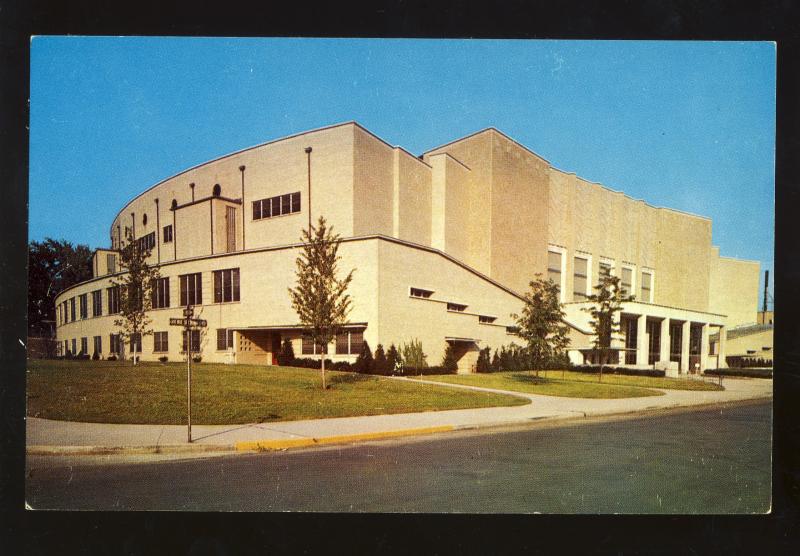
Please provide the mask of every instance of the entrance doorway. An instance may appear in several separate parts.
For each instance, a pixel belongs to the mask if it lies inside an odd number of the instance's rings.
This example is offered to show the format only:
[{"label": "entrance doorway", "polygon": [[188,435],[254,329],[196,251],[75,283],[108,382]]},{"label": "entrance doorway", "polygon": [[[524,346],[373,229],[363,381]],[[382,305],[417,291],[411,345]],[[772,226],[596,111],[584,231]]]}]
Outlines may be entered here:
[{"label": "entrance doorway", "polygon": [[244,331],[238,331],[239,337],[239,341],[237,345],[236,358],[237,363],[248,364],[277,365],[277,355],[280,350],[280,346],[281,338],[280,333],[268,330],[246,330]]},{"label": "entrance doorway", "polygon": [[463,338],[446,338],[447,343],[451,345],[453,349],[454,357],[456,358],[458,367],[457,374],[466,374],[475,373],[477,369],[477,362],[479,351],[476,340]]}]

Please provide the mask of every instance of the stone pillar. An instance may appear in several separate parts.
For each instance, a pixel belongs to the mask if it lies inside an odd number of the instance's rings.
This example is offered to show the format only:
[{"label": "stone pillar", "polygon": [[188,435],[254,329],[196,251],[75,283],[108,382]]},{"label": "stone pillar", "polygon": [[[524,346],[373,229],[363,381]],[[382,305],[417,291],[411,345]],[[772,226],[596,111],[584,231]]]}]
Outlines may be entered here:
[{"label": "stone pillar", "polygon": [[718,368],[727,368],[726,357],[726,345],[727,327],[720,325],[719,329]]},{"label": "stone pillar", "polygon": [[702,327],[700,361],[700,371],[702,372],[706,370],[708,365],[708,355],[710,350],[709,335],[709,326],[707,323],[703,323]]},{"label": "stone pillar", "polygon": [[639,315],[637,322],[637,338],[636,365],[643,366],[648,364],[649,346],[646,330],[646,315]]},{"label": "stone pillar", "polygon": [[660,352],[659,361],[666,363],[670,362],[669,361],[669,348],[670,344],[669,329],[669,318],[664,318],[661,323],[660,334]]},{"label": "stone pillar", "polygon": [[686,320],[681,326],[681,353],[680,372],[686,372],[689,370],[689,354],[690,332],[691,321]]}]

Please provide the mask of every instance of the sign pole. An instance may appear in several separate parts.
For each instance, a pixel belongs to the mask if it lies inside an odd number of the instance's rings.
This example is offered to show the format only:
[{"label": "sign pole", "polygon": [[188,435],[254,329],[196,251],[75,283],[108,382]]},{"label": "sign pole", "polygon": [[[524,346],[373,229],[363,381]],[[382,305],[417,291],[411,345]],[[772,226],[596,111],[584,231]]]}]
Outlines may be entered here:
[{"label": "sign pole", "polygon": [[188,443],[192,443],[191,424],[191,395],[192,391],[191,376],[191,343],[190,322],[190,318],[193,312],[191,306],[187,304],[186,315],[186,326],[185,328],[187,352],[187,429]]}]

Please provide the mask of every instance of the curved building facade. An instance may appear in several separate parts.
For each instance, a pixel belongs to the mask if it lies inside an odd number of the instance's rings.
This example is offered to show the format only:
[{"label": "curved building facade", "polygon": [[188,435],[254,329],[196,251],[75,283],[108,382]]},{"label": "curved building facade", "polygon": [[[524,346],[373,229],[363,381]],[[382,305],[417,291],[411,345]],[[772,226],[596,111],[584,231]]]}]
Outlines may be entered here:
[{"label": "curved building facade", "polygon": [[302,230],[323,215],[342,238],[340,269],[356,269],[349,292],[354,302],[348,327],[328,349],[331,360],[354,360],[365,339],[371,347],[420,339],[430,364],[438,364],[448,343],[456,347],[461,372],[471,371],[480,349],[514,342],[512,313],[521,311],[521,294],[537,273],[558,282],[571,326],[574,359],[590,344],[585,298],[603,271],[618,275],[638,300],[625,306],[621,349],[627,365],[671,365],[680,371],[716,365],[708,353],[708,333],[755,318],[759,264],[721,257],[711,242],[711,220],[651,205],[556,169],[539,156],[491,127],[418,156],[390,145],[352,121],[284,138],[224,156],[166,179],[137,196],[118,212],[110,228],[110,249],[97,249],[92,262],[94,278],[61,292],[56,301],[59,349],[107,356],[131,348],[119,345],[113,323],[117,308],[110,278],[118,272],[118,250],[127,233],[152,247],[150,262],[159,266],[161,276],[151,317],[154,334],[141,339],[142,359],[183,359],[185,341],[180,328],[168,324],[190,302],[209,327],[189,340],[206,361],[274,364],[281,340],[291,339],[297,357],[316,357],[314,346],[304,341],[286,289],[293,286]]}]

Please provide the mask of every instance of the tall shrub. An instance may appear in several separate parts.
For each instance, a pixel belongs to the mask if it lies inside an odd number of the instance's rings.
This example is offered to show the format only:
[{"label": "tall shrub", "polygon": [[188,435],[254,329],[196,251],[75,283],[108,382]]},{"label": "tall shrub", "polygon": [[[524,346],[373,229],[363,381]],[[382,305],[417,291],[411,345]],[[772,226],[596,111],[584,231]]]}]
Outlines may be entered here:
[{"label": "tall shrub", "polygon": [[405,367],[416,369],[422,369],[428,367],[427,361],[427,357],[422,348],[421,340],[413,339],[410,342],[401,346],[402,359]]},{"label": "tall shrub", "polygon": [[379,375],[389,375],[389,366],[387,358],[382,344],[378,344],[375,351],[374,356],[373,369],[373,373]]},{"label": "tall shrub", "polygon": [[442,366],[443,370],[447,372],[456,372],[458,368],[457,359],[455,355],[455,350],[451,343],[447,343],[445,352],[443,357]]},{"label": "tall shrub", "polygon": [[373,371],[374,362],[372,353],[367,341],[365,339],[362,344],[362,348],[354,364],[353,368],[354,372],[367,374]]}]

